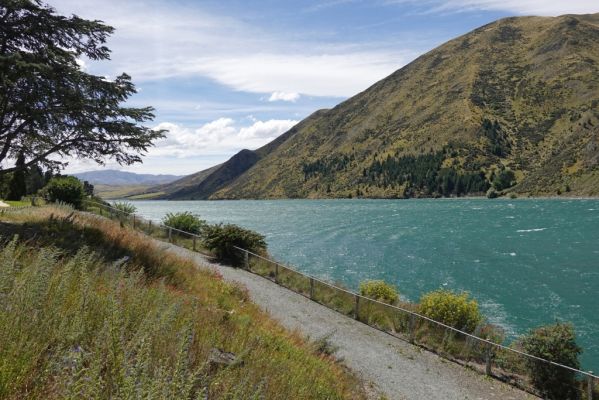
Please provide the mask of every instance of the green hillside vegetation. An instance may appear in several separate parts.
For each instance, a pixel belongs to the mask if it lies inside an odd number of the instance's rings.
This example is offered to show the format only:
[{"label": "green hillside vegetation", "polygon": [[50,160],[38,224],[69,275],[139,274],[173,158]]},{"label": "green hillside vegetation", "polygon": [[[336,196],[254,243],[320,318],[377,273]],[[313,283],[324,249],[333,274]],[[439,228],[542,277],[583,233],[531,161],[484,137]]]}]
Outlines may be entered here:
[{"label": "green hillside vegetation", "polygon": [[[296,198],[373,197],[389,198],[482,195],[491,187],[501,193],[512,192],[527,195],[599,195],[599,14],[554,17],[523,17],[502,19],[450,41],[426,54],[369,88],[332,109],[317,112],[271,143],[255,151],[258,161],[250,167],[228,169],[242,172],[237,176],[211,180],[223,183],[208,188],[189,185],[182,195],[167,190],[166,198]],[[514,179],[497,179],[501,174]],[[238,164],[233,158],[224,164]]]},{"label": "green hillside vegetation", "polygon": [[73,214],[68,208],[46,207],[25,212],[3,214],[0,229],[2,244],[0,257],[0,344],[0,398],[38,399],[71,398],[202,398],[255,399],[260,398],[327,399],[364,398],[357,381],[329,356],[318,352],[315,345],[287,332],[271,320],[252,303],[244,289],[224,282],[219,275],[165,251],[145,237],[118,224],[92,215]]}]

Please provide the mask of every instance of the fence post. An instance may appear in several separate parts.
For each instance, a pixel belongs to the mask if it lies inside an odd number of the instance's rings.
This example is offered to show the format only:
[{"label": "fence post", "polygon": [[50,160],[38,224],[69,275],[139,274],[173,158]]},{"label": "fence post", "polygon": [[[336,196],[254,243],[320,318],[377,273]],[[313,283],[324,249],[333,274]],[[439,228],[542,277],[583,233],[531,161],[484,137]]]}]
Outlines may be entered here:
[{"label": "fence post", "polygon": [[249,256],[248,252],[244,250],[244,268],[247,270],[249,270]]},{"label": "fence post", "polygon": [[172,243],[172,229],[170,226],[168,229],[168,237],[169,243]]},{"label": "fence post", "polygon": [[275,263],[275,282],[278,283],[279,268],[279,264],[277,263]]},{"label": "fence post", "polygon": [[491,374],[492,362],[491,364],[492,359],[491,354],[492,356],[492,346],[489,344],[486,345],[485,356],[485,361],[486,363],[485,372],[487,376],[491,376]]},{"label": "fence post", "polygon": [[592,375],[593,373],[594,372],[590,371],[589,372],[591,375],[587,376],[588,381],[587,388],[587,399],[589,400],[593,400],[594,384],[594,379]]},{"label": "fence post", "polygon": [[414,314],[410,314],[409,327],[409,342],[413,344],[415,339],[415,332],[416,318]]},{"label": "fence post", "polygon": [[148,225],[149,226],[148,230],[150,235],[152,234],[152,222],[150,219]]},{"label": "fence post", "polygon": [[193,251],[196,251],[196,237],[194,233],[193,238]]},{"label": "fence post", "polygon": [[355,296],[355,301],[354,314],[354,318],[359,321],[359,304],[360,296],[356,295]]},{"label": "fence post", "polygon": [[314,280],[311,276],[310,279],[310,299],[314,300]]},{"label": "fence post", "polygon": [[135,214],[132,214],[132,219],[133,229],[137,228],[136,227],[136,221]]}]

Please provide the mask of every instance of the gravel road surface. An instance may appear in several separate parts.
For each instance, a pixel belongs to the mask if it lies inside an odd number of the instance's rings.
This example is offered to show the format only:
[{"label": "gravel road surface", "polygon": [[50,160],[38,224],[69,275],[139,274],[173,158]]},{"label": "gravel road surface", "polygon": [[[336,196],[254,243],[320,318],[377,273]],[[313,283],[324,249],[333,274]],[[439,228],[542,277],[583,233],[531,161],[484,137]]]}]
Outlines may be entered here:
[{"label": "gravel road surface", "polygon": [[226,280],[237,282],[246,287],[253,301],[289,330],[297,330],[314,341],[325,336],[331,345],[338,349],[335,355],[339,358],[362,379],[389,399],[431,400],[436,399],[451,400],[455,399],[506,400],[535,399],[537,398],[498,381],[486,377],[394,337],[340,314],[261,277],[243,270],[211,263],[199,254],[171,245],[162,243],[166,246],[182,256],[194,259],[197,263],[218,271]]}]

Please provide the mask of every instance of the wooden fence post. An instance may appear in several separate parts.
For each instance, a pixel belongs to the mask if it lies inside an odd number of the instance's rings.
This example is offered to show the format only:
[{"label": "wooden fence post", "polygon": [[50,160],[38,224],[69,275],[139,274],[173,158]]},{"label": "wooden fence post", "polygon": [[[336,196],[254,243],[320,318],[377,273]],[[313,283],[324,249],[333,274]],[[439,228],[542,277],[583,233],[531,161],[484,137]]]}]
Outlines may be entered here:
[{"label": "wooden fence post", "polygon": [[197,236],[193,235],[193,251],[196,251],[196,237]]},{"label": "wooden fence post", "polygon": [[416,322],[416,318],[414,314],[410,314],[409,327],[409,342],[413,344],[415,339]]},{"label": "wooden fence post", "polygon": [[359,321],[359,304],[360,296],[356,295],[355,294],[355,299],[354,314],[354,318]]},{"label": "wooden fence post", "polygon": [[310,299],[314,300],[314,278],[310,277]]},{"label": "wooden fence post", "polygon": [[172,243],[172,229],[170,226],[168,229],[168,237],[169,243]]},{"label": "wooden fence post", "polygon": [[152,222],[153,221],[149,220],[148,227],[148,234],[150,234],[151,236],[152,230]]},{"label": "wooden fence post", "polygon": [[132,221],[133,229],[137,228],[136,227],[136,221],[135,214],[133,214],[132,217]]},{"label": "wooden fence post", "polygon": [[249,256],[248,252],[244,250],[244,268],[247,270],[249,270]]},{"label": "wooden fence post", "polygon": [[278,263],[275,263],[275,275],[274,279],[276,283],[278,283],[279,267]]},{"label": "wooden fence post", "polygon": [[590,375],[587,377],[588,381],[587,388],[587,399],[589,400],[593,400],[594,384],[594,380],[593,376],[591,376],[594,373],[591,371],[589,371]]},{"label": "wooden fence post", "polygon": [[491,376],[492,360],[492,346],[489,344],[486,345],[485,356],[485,361],[486,363],[485,372],[487,376]]}]

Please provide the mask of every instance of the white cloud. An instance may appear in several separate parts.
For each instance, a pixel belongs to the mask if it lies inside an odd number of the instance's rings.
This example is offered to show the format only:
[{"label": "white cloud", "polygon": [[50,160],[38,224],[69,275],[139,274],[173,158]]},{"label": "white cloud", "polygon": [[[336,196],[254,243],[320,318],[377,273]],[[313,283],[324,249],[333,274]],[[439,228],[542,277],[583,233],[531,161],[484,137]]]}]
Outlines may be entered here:
[{"label": "white cloud", "polygon": [[270,102],[280,101],[291,102],[295,102],[300,98],[300,94],[296,92],[283,92],[275,91],[277,92],[273,92],[268,100]]},{"label": "white cloud", "polygon": [[467,7],[489,10],[501,10],[514,12],[518,14],[553,15],[557,15],[574,13],[575,14],[594,13],[599,12],[599,3],[595,0],[571,0],[567,1],[559,0],[451,0],[446,2],[447,6],[460,7]]},{"label": "white cloud", "polygon": [[596,0],[571,0],[567,1],[559,0],[387,0],[386,4],[404,4],[411,3],[427,9],[430,12],[457,11],[457,12],[477,10],[494,11],[502,11],[514,13],[520,15],[533,15],[556,16],[566,14],[576,14],[595,13],[599,12],[599,2]]},{"label": "white cloud", "polygon": [[[158,124],[154,129],[165,129],[169,131],[164,139],[156,141],[154,147],[150,148],[147,155],[143,157],[143,163],[130,166],[121,166],[108,159],[105,166],[101,166],[90,160],[82,159],[70,159],[66,172],[73,173],[103,169],[112,169],[125,170],[133,172],[154,173],[190,174],[223,162],[242,149],[249,149],[254,150],[270,142],[293,127],[299,121],[293,120],[282,120],[272,119],[263,121],[252,118],[244,118],[239,121],[228,118],[218,118],[197,128],[166,122]],[[246,126],[239,123],[245,120]]]},{"label": "white cloud", "polygon": [[78,65],[81,69],[81,70],[86,71],[88,70],[88,66],[87,62],[83,59],[82,58],[78,58],[75,60]]},{"label": "white cloud", "polygon": [[156,146],[150,149],[148,156],[150,158],[158,156],[183,158],[219,154],[225,153],[232,154],[244,148],[255,149],[264,145],[288,130],[298,122],[294,120],[280,120],[254,121],[250,126],[238,126],[232,118],[220,118],[195,129],[168,122],[157,125],[154,129],[165,129],[169,131],[166,137],[156,142]]},{"label": "white cloud", "polygon": [[420,51],[403,51],[378,48],[371,46],[366,50],[351,43],[308,42],[279,33],[267,32],[260,27],[246,23],[238,19],[204,12],[195,7],[180,5],[173,7],[165,2],[107,0],[100,2],[93,0],[56,0],[51,3],[62,13],[75,13],[87,18],[100,19],[117,29],[107,44],[113,51],[110,63],[89,63],[93,72],[115,76],[123,71],[129,73],[136,82],[177,77],[208,77],[235,90],[257,93],[301,93],[318,96],[346,97],[361,91],[404,65],[417,55]]}]

